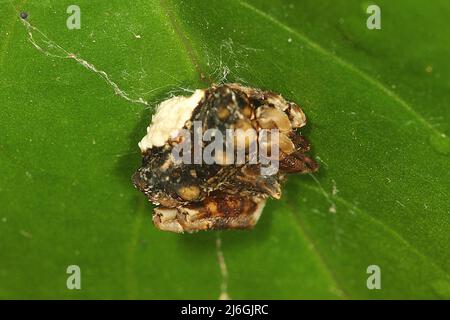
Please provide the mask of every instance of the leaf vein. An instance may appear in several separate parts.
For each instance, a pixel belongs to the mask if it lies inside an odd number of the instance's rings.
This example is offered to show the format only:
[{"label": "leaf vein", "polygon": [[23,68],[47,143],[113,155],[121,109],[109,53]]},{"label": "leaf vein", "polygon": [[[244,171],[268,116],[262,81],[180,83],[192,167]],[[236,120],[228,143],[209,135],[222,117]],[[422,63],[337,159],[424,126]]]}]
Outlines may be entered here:
[{"label": "leaf vein", "polygon": [[299,216],[294,213],[294,208],[287,202],[286,202],[290,208],[289,212],[290,211],[294,218],[297,222],[298,229],[302,236],[306,241],[310,243],[310,249],[316,256],[319,262],[328,274],[335,285],[335,288],[338,289],[338,295],[342,298],[347,300],[351,299],[349,295],[338,282],[336,274],[332,270],[319,250],[314,240],[306,230]]},{"label": "leaf vein", "polygon": [[[339,202],[346,207],[353,209],[363,215],[367,217],[373,223],[378,225],[400,241],[412,252],[422,259],[427,262],[436,269],[444,274],[449,278],[449,273],[444,270],[434,262],[431,258],[420,251],[416,248],[410,243],[400,234],[396,230],[389,226],[385,224],[381,221],[360,208],[356,205],[351,203],[345,199],[340,196],[334,195],[332,198]],[[322,195],[323,195],[321,190],[313,186],[305,184],[302,184],[301,187],[304,187]]]}]

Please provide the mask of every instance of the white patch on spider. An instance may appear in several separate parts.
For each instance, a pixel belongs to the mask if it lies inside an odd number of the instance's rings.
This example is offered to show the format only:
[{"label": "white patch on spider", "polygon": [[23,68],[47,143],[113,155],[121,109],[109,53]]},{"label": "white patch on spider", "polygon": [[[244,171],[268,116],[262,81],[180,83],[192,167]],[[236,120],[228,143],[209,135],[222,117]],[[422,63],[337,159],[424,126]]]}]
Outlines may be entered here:
[{"label": "white patch on spider", "polygon": [[196,90],[190,97],[180,96],[176,96],[162,102],[157,108],[156,112],[153,116],[151,125],[147,129],[147,133],[138,144],[142,152],[152,148],[153,146],[160,147],[166,143],[168,139],[176,137],[179,130],[183,128],[185,124],[191,117],[194,110],[205,95],[205,90]]}]

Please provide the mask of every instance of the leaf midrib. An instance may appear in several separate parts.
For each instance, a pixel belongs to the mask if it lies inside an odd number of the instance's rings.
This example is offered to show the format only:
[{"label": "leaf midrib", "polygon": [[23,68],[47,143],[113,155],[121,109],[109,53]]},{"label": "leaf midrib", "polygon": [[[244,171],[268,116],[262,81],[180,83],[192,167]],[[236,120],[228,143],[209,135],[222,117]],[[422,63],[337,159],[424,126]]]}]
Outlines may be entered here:
[{"label": "leaf midrib", "polygon": [[210,79],[208,79],[202,71],[200,65],[198,57],[196,55],[195,51],[192,46],[185,34],[180,24],[178,24],[172,10],[170,10],[169,5],[167,0],[159,0],[160,6],[173,30],[181,43],[189,60],[190,60],[193,66],[196,71],[200,81],[204,83],[209,86],[211,83]]}]

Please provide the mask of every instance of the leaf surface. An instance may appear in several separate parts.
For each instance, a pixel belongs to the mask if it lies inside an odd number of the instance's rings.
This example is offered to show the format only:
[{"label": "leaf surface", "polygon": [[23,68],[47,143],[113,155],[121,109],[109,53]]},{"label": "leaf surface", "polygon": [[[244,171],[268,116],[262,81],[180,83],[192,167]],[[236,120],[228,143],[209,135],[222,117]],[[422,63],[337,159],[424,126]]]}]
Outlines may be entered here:
[{"label": "leaf surface", "polygon": [[[449,46],[445,36],[450,7],[444,0],[425,7],[421,1],[378,1],[382,11],[382,29],[374,31],[366,29],[366,1],[319,2],[259,1],[135,1],[133,7],[122,1],[77,1],[81,11],[81,30],[66,29],[68,1],[15,1],[0,7],[0,100],[2,104],[0,155],[2,175],[0,182],[0,298],[218,298],[225,280],[230,298],[321,298],[334,299],[379,298],[450,298],[450,170],[449,113],[450,85]],[[277,92],[303,106],[310,123],[304,131],[322,168],[315,176],[289,176],[282,200],[269,202],[257,227],[249,232],[228,231],[181,235],[158,232],[151,224],[151,206],[131,184],[130,177],[141,161],[136,142],[142,137],[155,105],[169,96],[222,81],[235,81]],[[75,264],[82,269],[82,291],[66,289],[66,267]],[[370,264],[381,267],[382,290],[368,290],[366,284]],[[224,278],[217,257],[216,239],[220,236],[229,278]],[[27,10],[33,38],[42,50],[36,49],[17,13]],[[122,99],[123,92],[133,99],[142,98],[149,102],[149,107]],[[112,81],[124,91],[113,94]],[[63,57],[67,52],[80,59]],[[81,66],[80,61],[87,61],[91,67]],[[98,70],[106,72],[108,83]]]}]

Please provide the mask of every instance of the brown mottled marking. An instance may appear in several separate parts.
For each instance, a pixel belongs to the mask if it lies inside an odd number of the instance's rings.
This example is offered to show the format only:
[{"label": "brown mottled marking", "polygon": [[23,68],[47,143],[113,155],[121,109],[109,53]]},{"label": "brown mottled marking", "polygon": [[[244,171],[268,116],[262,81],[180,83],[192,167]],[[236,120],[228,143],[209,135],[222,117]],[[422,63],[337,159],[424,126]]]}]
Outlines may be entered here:
[{"label": "brown mottled marking", "polygon": [[246,106],[245,107],[241,109],[241,112],[245,117],[250,119],[251,118],[253,113],[253,109],[249,106],[248,105]]},{"label": "brown mottled marking", "polygon": [[284,153],[289,155],[295,151],[295,146],[293,142],[284,134],[280,133],[282,134],[279,134],[279,147]]},{"label": "brown mottled marking", "polygon": [[197,177],[197,173],[195,169],[192,169],[191,168],[190,173],[191,176],[196,178]]},{"label": "brown mottled marking", "polygon": [[217,112],[217,115],[220,120],[225,120],[230,116],[230,112],[226,106],[223,106],[219,108]]},{"label": "brown mottled marking", "polygon": [[194,185],[189,185],[191,186],[184,186],[180,187],[177,191],[177,194],[182,198],[187,201],[193,201],[198,199],[200,195],[200,191],[199,187]]},{"label": "brown mottled marking", "polygon": [[279,163],[279,167],[281,171],[288,173],[312,173],[318,171],[318,166],[316,162],[312,159],[306,156],[300,152],[296,152],[286,157],[281,161]]},{"label": "brown mottled marking", "polygon": [[310,151],[310,145],[308,140],[303,136],[298,134],[294,134],[291,138],[297,150],[304,152],[306,152]]}]

